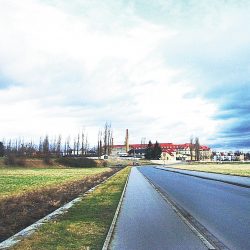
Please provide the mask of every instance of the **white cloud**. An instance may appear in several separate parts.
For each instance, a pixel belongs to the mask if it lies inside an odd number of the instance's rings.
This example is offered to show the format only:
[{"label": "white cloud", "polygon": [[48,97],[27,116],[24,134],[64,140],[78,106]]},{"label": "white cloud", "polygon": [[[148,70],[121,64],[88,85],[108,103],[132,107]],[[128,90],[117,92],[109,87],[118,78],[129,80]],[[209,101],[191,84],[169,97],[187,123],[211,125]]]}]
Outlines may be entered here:
[{"label": "white cloud", "polygon": [[[209,17],[200,25],[197,24],[186,30],[187,25],[180,22],[176,26],[166,18],[155,22],[138,14],[135,3],[125,4],[120,1],[70,1],[2,0],[0,12],[0,73],[8,80],[9,88],[0,90],[0,107],[3,111],[0,124],[1,137],[17,136],[38,137],[45,134],[76,134],[83,126],[89,131],[91,143],[95,143],[98,130],[107,120],[113,122],[116,143],[123,143],[125,129],[130,128],[132,142],[139,142],[142,136],[154,140],[175,141],[182,142],[187,141],[191,135],[200,136],[202,142],[208,142],[211,135],[216,133],[219,122],[212,118],[218,108],[216,104],[197,95],[193,98],[185,98],[189,94],[196,91],[201,82],[207,82],[210,76],[204,77],[197,65],[205,60],[215,61],[226,57],[229,51],[237,45],[242,48],[245,38],[238,38],[224,46],[220,34],[230,39],[229,29],[235,31],[234,22],[223,21],[227,17],[220,13],[215,13],[222,21],[221,25],[217,29]],[[172,8],[169,16],[180,18],[184,10],[179,6],[176,14]],[[233,20],[239,20],[238,12],[229,13]],[[165,5],[160,0],[157,4]]]}]

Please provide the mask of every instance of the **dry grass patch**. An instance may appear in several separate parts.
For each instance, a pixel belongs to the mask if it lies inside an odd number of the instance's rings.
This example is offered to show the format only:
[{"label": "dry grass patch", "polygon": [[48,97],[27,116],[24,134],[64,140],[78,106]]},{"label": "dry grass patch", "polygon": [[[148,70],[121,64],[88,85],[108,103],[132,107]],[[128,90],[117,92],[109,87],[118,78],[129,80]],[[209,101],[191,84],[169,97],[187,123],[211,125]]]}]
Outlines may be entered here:
[{"label": "dry grass patch", "polygon": [[171,168],[181,169],[188,170],[192,170],[205,172],[218,173],[230,175],[247,176],[249,177],[250,175],[250,164],[245,164],[243,163],[239,164],[235,163],[229,164],[225,163],[221,164],[220,163],[218,164],[208,163],[210,164],[203,163],[205,164],[193,164],[181,165],[183,164],[177,165],[171,165]]}]

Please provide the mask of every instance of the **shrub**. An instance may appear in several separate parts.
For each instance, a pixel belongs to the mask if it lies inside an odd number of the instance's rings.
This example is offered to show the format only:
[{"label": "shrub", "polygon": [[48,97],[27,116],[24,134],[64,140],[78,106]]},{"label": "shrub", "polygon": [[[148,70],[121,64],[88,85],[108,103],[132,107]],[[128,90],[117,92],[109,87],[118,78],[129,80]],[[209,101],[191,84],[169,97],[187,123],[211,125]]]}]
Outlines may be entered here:
[{"label": "shrub", "polygon": [[16,164],[16,165],[20,166],[24,166],[22,167],[26,166],[26,158],[22,157],[18,158],[17,157]]},{"label": "shrub", "polygon": [[107,161],[103,161],[102,164],[103,167],[108,167],[108,165]]},{"label": "shrub", "polygon": [[13,153],[8,154],[5,158],[4,161],[4,162],[6,165],[15,166],[15,165],[18,166],[26,166],[26,158],[22,157],[18,157]]},{"label": "shrub", "polygon": [[11,153],[7,154],[7,155],[4,160],[4,163],[7,165],[16,165],[17,159],[15,154]]},{"label": "shrub", "polygon": [[47,165],[53,165],[53,163],[50,156],[49,155],[45,155],[43,159],[43,162]]},{"label": "shrub", "polygon": [[57,162],[60,164],[65,165],[70,167],[81,168],[85,168],[98,167],[97,162],[95,160],[87,158],[81,157],[62,157],[57,160]]}]

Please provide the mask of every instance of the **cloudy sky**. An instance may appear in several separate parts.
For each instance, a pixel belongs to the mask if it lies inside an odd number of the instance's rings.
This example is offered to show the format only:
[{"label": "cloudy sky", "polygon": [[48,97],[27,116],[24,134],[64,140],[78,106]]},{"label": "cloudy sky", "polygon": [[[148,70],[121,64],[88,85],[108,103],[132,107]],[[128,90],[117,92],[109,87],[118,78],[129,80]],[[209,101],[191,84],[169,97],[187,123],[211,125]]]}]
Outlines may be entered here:
[{"label": "cloudy sky", "polygon": [[126,127],[130,132],[130,142],[140,144],[141,138],[178,143],[188,142],[191,136],[198,136],[202,144],[207,144],[215,148],[250,148],[250,0],[69,0],[0,0],[0,138],[13,138],[22,137],[35,140],[46,134],[53,136],[60,134],[73,137],[82,129],[87,130],[91,144],[96,143],[98,131],[106,121],[112,122],[115,144],[124,143]]}]

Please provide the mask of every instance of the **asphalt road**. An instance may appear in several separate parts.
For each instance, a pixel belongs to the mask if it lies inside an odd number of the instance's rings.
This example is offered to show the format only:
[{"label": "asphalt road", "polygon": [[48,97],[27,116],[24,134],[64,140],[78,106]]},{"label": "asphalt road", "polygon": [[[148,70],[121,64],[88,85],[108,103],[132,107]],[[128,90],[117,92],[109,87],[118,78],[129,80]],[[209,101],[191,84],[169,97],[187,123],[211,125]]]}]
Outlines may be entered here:
[{"label": "asphalt road", "polygon": [[189,250],[200,250],[207,249],[204,244],[176,214],[160,195],[149,183],[144,177],[136,168],[132,168],[128,183],[123,202],[116,225],[112,240],[109,249],[126,250]]},{"label": "asphalt road", "polygon": [[216,181],[208,180],[186,175],[165,171],[152,167],[142,167],[138,169],[142,173],[169,195],[169,197],[180,205],[194,217],[224,244],[230,249],[245,250],[250,250],[250,189]]},{"label": "asphalt road", "polygon": [[242,177],[238,176],[226,175],[214,173],[209,173],[197,171],[193,171],[170,168],[172,167],[162,167],[158,166],[155,168],[159,168],[164,170],[168,170],[174,172],[185,173],[183,174],[191,175],[207,179],[217,180],[223,182],[231,184],[234,184],[239,186],[246,187],[250,188],[250,177]]}]

